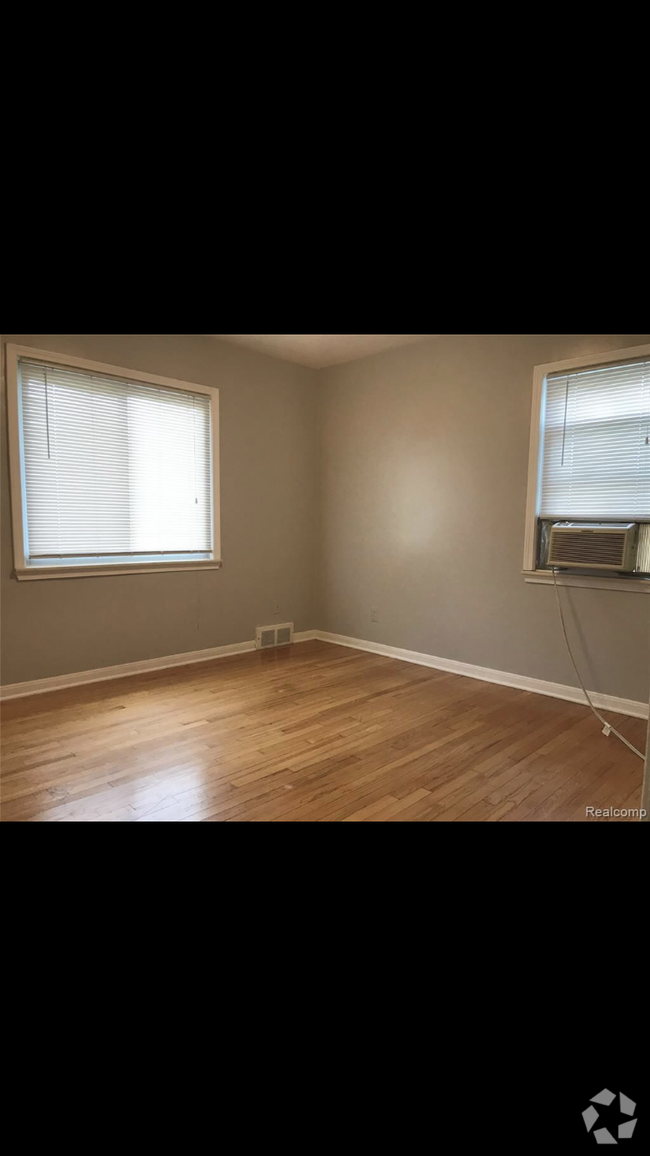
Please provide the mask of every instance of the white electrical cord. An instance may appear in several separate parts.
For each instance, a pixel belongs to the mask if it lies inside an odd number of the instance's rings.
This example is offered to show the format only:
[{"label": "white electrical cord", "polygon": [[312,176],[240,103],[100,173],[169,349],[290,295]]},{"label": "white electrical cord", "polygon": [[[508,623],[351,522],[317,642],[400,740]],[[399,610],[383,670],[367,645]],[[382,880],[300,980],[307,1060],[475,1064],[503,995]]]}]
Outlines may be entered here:
[{"label": "white electrical cord", "polygon": [[569,641],[557,581],[557,570],[553,568],[553,577],[558,608],[564,640],[577,678],[591,711],[603,726],[603,731],[606,735],[613,734],[641,759],[645,761],[645,756],[634,746],[610,723],[603,718],[595,707],[586,688],[578,670]]},{"label": "white electrical cord", "polygon": [[644,777],[642,788],[641,807],[641,821],[650,822],[650,775],[647,773],[650,766],[650,721],[648,725],[646,755]]}]

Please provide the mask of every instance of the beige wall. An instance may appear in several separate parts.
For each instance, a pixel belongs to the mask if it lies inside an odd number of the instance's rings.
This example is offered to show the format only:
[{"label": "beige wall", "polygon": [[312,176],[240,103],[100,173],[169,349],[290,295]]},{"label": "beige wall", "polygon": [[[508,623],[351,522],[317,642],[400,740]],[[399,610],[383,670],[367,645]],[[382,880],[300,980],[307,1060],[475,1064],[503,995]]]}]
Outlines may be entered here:
[{"label": "beige wall", "polygon": [[[123,576],[18,583],[13,579],[4,403],[2,407],[2,683],[10,683],[244,641],[253,637],[254,626],[273,621],[276,602],[283,620],[294,620],[297,630],[320,629],[561,683],[575,683],[558,627],[552,589],[526,584],[521,576],[533,365],[574,355],[650,342],[648,335],[491,335],[447,336],[317,373],[196,335],[8,336],[5,340],[220,387],[223,571]],[[587,684],[595,690],[641,701],[647,700],[649,599],[642,594],[572,589],[566,593],[570,627]],[[379,622],[371,623],[371,607],[378,609]]]},{"label": "beige wall", "polygon": [[2,403],[2,683],[10,683],[218,646],[253,639],[255,626],[275,621],[274,606],[279,603],[281,621],[294,620],[297,631],[314,627],[314,607],[317,490],[316,431],[316,372],[235,348],[202,336],[89,335],[2,335],[5,340],[220,388],[221,428],[222,571],[83,578],[19,583],[10,576],[13,567],[6,446],[6,405]]},{"label": "beige wall", "polygon": [[[332,632],[561,683],[576,684],[563,646],[552,588],[524,583],[522,566],[533,368],[538,363],[650,342],[650,334],[636,335],[451,335],[322,371],[319,391],[321,443],[321,563],[319,569],[319,628]],[[573,589],[565,591],[570,629],[587,685],[594,690],[646,702],[648,695],[648,631],[650,600],[645,594]],[[377,607],[379,623],[371,623],[371,607]]]}]

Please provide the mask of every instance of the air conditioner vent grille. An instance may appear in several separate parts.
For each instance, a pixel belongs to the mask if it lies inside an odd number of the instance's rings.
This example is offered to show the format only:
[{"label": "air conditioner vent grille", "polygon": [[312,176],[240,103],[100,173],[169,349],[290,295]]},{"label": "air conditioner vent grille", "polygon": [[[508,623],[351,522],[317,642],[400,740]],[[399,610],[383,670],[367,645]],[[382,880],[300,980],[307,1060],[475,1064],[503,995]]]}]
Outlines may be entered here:
[{"label": "air conditioner vent grille", "polygon": [[265,627],[258,627],[256,630],[256,647],[258,650],[265,649],[270,649],[289,645],[293,643],[293,623],[286,623]]},{"label": "air conditioner vent grille", "polygon": [[572,561],[578,560],[608,562],[615,564],[622,563],[626,537],[623,532],[615,534],[601,533],[596,532],[588,534],[577,532],[560,534],[555,535],[553,543],[553,556],[559,560],[565,558]]},{"label": "air conditioner vent grille", "polygon": [[603,569],[623,571],[634,569],[636,546],[636,525],[622,526],[597,526],[568,524],[555,526],[551,529],[548,557],[548,564],[552,566]]}]

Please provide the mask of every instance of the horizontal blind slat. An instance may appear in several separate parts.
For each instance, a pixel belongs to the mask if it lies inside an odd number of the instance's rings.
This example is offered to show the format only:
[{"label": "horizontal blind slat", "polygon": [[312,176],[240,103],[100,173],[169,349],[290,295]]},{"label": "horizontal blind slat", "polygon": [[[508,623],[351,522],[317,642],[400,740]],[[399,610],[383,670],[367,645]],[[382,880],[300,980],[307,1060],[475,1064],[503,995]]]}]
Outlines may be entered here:
[{"label": "horizontal blind slat", "polygon": [[20,359],[22,433],[29,556],[46,557],[208,553],[212,550],[212,482],[210,401],[207,395],[139,383]]},{"label": "horizontal blind slat", "polygon": [[542,469],[540,515],[545,518],[578,517],[597,520],[650,518],[650,361],[638,361],[619,365],[547,377]]}]

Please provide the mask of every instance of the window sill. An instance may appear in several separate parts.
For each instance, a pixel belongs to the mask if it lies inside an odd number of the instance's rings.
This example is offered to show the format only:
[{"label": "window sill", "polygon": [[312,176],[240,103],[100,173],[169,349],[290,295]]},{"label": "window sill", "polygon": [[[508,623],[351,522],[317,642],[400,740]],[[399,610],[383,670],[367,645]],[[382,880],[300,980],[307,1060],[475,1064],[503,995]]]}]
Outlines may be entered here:
[{"label": "window sill", "polygon": [[[562,574],[557,576],[557,582],[558,586],[589,588],[632,593],[650,593],[650,579],[629,577],[629,578],[596,577],[576,574]],[[527,583],[546,585],[554,585],[553,576],[546,570],[524,571],[523,574]]]},{"label": "window sill", "polygon": [[90,565],[68,566],[15,568],[14,575],[20,581],[106,576],[112,576],[183,571],[218,570],[223,566],[221,561],[206,560],[202,561],[144,563],[127,565]]}]

